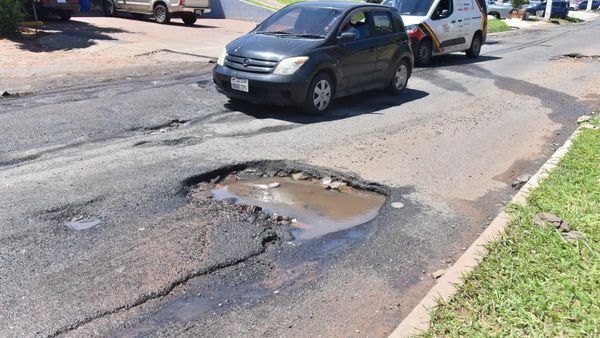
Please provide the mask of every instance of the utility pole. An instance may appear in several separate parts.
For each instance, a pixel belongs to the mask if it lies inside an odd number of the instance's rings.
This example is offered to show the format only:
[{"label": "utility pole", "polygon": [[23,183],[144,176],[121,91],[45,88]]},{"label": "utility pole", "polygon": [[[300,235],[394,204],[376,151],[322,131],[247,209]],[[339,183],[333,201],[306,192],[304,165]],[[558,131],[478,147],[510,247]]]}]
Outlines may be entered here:
[{"label": "utility pole", "polygon": [[553,0],[545,0],[547,1],[546,4],[545,14],[544,17],[546,21],[550,21],[552,12],[552,4]]},{"label": "utility pole", "polygon": [[593,10],[592,9],[593,0],[592,2],[592,0],[587,0],[587,6],[586,10],[589,11]]}]

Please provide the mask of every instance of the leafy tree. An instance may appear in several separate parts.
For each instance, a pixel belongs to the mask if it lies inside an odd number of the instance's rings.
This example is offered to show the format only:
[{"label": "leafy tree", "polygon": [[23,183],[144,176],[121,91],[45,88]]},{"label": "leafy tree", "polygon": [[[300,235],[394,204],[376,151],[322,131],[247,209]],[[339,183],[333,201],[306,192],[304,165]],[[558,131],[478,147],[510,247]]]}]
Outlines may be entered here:
[{"label": "leafy tree", "polygon": [[23,19],[24,15],[21,1],[17,0],[0,0],[0,36],[8,35],[17,32],[18,22]]},{"label": "leafy tree", "polygon": [[523,0],[510,0],[513,7],[513,8],[518,9],[522,7],[522,5],[526,2]]}]

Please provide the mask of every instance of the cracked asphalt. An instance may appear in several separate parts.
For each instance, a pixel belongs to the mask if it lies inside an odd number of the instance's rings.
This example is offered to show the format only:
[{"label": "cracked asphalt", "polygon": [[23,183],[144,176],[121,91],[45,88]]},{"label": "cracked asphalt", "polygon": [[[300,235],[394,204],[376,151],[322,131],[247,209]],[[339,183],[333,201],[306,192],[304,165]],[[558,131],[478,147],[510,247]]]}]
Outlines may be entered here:
[{"label": "cracked asphalt", "polygon": [[[390,333],[435,282],[428,274],[453,262],[516,192],[510,184],[517,175],[532,173],[564,142],[576,125],[575,119],[600,105],[600,69],[595,59],[551,59],[567,53],[596,54],[600,47],[600,20],[584,24],[518,31],[489,37],[481,57],[474,62],[459,54],[438,58],[431,67],[417,68],[404,95],[395,97],[377,91],[342,99],[328,116],[308,117],[288,108],[232,105],[212,87],[209,63],[191,63],[132,77],[121,71],[110,80],[69,83],[21,97],[0,100],[0,321],[0,337],[59,336],[309,336],[382,337]],[[294,242],[287,228],[264,218],[251,217],[246,209],[195,197],[189,184],[212,170],[247,161],[335,175],[358,184],[384,186],[389,198],[375,221],[311,241]],[[88,230],[73,230],[64,223],[82,218],[101,222]],[[389,204],[400,200],[406,205],[398,210]]]}]

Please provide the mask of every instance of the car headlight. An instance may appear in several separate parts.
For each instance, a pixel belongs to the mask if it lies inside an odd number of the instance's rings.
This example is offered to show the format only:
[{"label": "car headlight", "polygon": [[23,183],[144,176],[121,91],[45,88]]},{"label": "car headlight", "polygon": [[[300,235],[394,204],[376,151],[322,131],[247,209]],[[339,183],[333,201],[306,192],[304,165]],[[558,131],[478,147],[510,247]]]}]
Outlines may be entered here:
[{"label": "car headlight", "polygon": [[286,58],[279,62],[273,73],[277,75],[290,75],[294,73],[304,64],[308,61],[309,57],[303,56],[299,57]]},{"label": "car headlight", "polygon": [[408,32],[415,30],[417,27],[417,25],[415,24],[411,25],[409,25],[405,26],[405,30]]},{"label": "car headlight", "polygon": [[224,46],[217,60],[217,65],[222,66],[224,65],[225,58],[227,54],[226,52],[226,48]]}]

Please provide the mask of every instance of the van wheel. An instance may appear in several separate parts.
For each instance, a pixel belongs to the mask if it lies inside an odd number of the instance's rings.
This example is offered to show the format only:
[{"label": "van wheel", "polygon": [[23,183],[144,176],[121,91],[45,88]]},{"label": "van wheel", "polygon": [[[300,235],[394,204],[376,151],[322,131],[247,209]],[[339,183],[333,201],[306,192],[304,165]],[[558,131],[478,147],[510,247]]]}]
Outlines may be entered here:
[{"label": "van wheel", "polygon": [[481,48],[482,42],[482,38],[480,33],[476,33],[473,38],[471,45],[471,46],[466,52],[466,56],[469,58],[476,58],[479,56]]},{"label": "van wheel", "polygon": [[110,16],[108,17],[115,16],[116,16],[117,12],[116,6],[114,2],[111,0],[104,0],[102,6],[103,12],[105,16]]},{"label": "van wheel", "polygon": [[431,62],[432,56],[432,43],[430,39],[423,39],[419,44],[415,52],[415,61],[418,65],[423,66],[427,65]]},{"label": "van wheel", "polygon": [[190,26],[194,25],[197,19],[196,15],[193,13],[183,13],[181,17],[184,24]]},{"label": "van wheel", "polygon": [[166,6],[162,4],[157,4],[159,5],[156,5],[153,12],[156,22],[162,24],[166,24],[170,22],[170,14]]},{"label": "van wheel", "polygon": [[400,94],[406,88],[409,76],[409,65],[405,60],[401,60],[395,71],[393,76],[388,86],[388,90],[393,94]]},{"label": "van wheel", "polygon": [[320,115],[325,113],[332,104],[334,96],[334,89],[333,82],[330,76],[325,73],[319,73],[312,81],[308,89],[308,92],[304,106],[304,111],[309,114],[314,115]]}]

